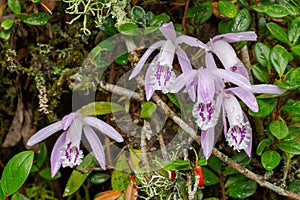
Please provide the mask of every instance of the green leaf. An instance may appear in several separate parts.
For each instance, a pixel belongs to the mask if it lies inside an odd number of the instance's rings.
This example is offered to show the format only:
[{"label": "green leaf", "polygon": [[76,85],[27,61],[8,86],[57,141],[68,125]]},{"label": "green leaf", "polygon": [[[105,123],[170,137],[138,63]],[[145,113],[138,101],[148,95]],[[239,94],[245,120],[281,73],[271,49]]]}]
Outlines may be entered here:
[{"label": "green leaf", "polygon": [[275,84],[283,88],[288,90],[292,90],[296,89],[300,87],[300,78],[299,80],[300,74],[300,69],[298,66],[297,68],[293,68],[288,71],[285,76],[284,82],[282,82],[276,81]]},{"label": "green leaf", "polygon": [[293,114],[300,115],[300,101],[289,101],[291,102],[287,102],[283,107],[282,105],[281,110],[286,111],[290,114]]},{"label": "green leaf", "polygon": [[300,45],[295,45],[297,46],[293,46],[291,49],[291,51],[295,54],[300,57]]},{"label": "green leaf", "polygon": [[283,28],[277,24],[273,22],[270,22],[266,24],[267,27],[271,34],[278,40],[286,44],[289,44],[289,41],[287,33],[283,30]]},{"label": "green leaf", "polygon": [[267,66],[269,69],[270,63],[270,62],[269,58],[271,49],[266,45],[266,44],[262,43],[259,42],[255,44],[254,50],[255,56],[259,64],[265,67]]},{"label": "green leaf", "polygon": [[247,2],[245,1],[247,0],[238,0],[239,4],[243,6],[245,8],[249,9],[249,6]]},{"label": "green leaf", "polygon": [[291,56],[287,50],[282,46],[281,45],[277,45],[271,49],[270,55],[270,59],[272,64],[280,77],[283,75],[285,70],[287,66],[289,61],[292,60],[291,57]]},{"label": "green leaf", "polygon": [[284,0],[280,2],[279,3],[285,7],[286,7],[289,12],[289,14],[295,16],[300,14],[299,5],[298,6],[294,0],[289,1],[285,0]]},{"label": "green leaf", "polygon": [[30,200],[22,194],[16,193],[12,196],[11,200]]},{"label": "green leaf", "polygon": [[294,19],[288,27],[288,38],[291,44],[296,45],[300,43],[300,17],[298,17]]},{"label": "green leaf", "polygon": [[249,109],[249,114],[254,117],[258,118],[262,118],[266,117],[271,114],[275,107],[276,107],[277,103],[278,102],[274,99],[270,98],[271,99],[257,99],[257,102],[259,107],[259,111],[257,112],[256,113],[250,110]]},{"label": "green leaf", "polygon": [[126,190],[127,185],[130,183],[128,177],[131,171],[127,161],[127,158],[125,153],[122,153],[120,157],[119,157],[117,161],[116,166],[112,173],[111,180],[112,189],[115,190]]},{"label": "green leaf", "polygon": [[218,9],[221,14],[227,17],[232,18],[236,16],[237,14],[237,9],[235,5],[230,2],[226,1],[219,1],[218,4]]},{"label": "green leaf", "polygon": [[268,16],[274,18],[281,18],[286,16],[289,15],[289,10],[285,7],[281,5],[277,4],[267,4],[269,5],[257,6],[252,6],[252,9],[258,12],[260,12],[264,13]]},{"label": "green leaf", "polygon": [[[205,157],[201,157],[200,159],[196,164],[196,166],[203,166],[207,165],[207,161]],[[211,155],[210,159],[212,157]]]},{"label": "green leaf", "polygon": [[28,24],[31,25],[37,25],[35,26],[46,25],[48,22],[49,17],[50,19],[50,15],[44,12],[38,12],[40,13],[35,13],[29,14],[27,18],[23,20],[23,22]]},{"label": "green leaf", "polygon": [[40,143],[40,152],[36,154],[36,163],[35,163],[37,167],[41,167],[44,163],[47,157],[47,148],[45,142],[41,142],[43,143]]},{"label": "green leaf", "polygon": [[124,110],[123,106],[120,105],[115,103],[109,102],[93,102],[91,103],[86,105],[79,109],[77,112],[81,113],[83,117],[85,117],[89,115],[102,115],[107,114]]},{"label": "green leaf", "polygon": [[131,19],[136,23],[140,24],[144,24],[146,23],[145,18],[146,14],[144,9],[142,7],[138,6],[134,6],[131,10],[130,15],[131,13]]},{"label": "green leaf", "polygon": [[142,107],[141,114],[141,118],[147,119],[151,118],[153,113],[156,111],[157,105],[154,103],[149,101],[145,103]]},{"label": "green leaf", "polygon": [[219,174],[222,172],[222,164],[221,160],[216,157],[217,156],[211,155],[207,162],[208,162],[208,166],[213,170]]},{"label": "green leaf", "polygon": [[287,125],[283,122],[279,120],[275,120],[277,121],[273,121],[269,124],[269,128],[271,132],[276,138],[280,139],[284,139],[288,134],[288,129]]},{"label": "green leaf", "polygon": [[51,169],[49,168],[45,168],[41,170],[39,174],[41,177],[47,180],[55,180],[61,177],[61,173],[59,171],[53,178],[51,175]]},{"label": "green leaf", "polygon": [[93,175],[90,180],[93,184],[99,184],[103,183],[109,179],[110,177],[110,175],[105,173],[97,173]]},{"label": "green leaf", "polygon": [[170,16],[165,13],[161,13],[161,14],[155,16],[150,20],[149,21],[149,26],[154,27],[160,27],[164,24],[170,22]]},{"label": "green leaf", "polygon": [[119,26],[118,29],[119,32],[127,36],[137,36],[139,33],[138,27],[135,23],[129,22],[125,23],[124,23]]},{"label": "green leaf", "polygon": [[[252,158],[249,158],[245,152],[239,152],[238,154],[234,155],[231,159],[241,165],[246,167],[250,163],[251,159]],[[231,166],[227,166],[223,174],[225,176],[227,176],[232,174],[236,174],[239,172],[237,171],[233,168]]]},{"label": "green leaf", "polygon": [[5,199],[5,196],[2,189],[2,183],[0,179],[0,199],[3,200]]},{"label": "green leaf", "polygon": [[270,150],[268,150],[263,153],[261,158],[261,162],[264,168],[269,171],[270,170],[272,170],[279,165],[281,159],[280,154],[276,151]]},{"label": "green leaf", "polygon": [[170,99],[173,104],[174,104],[179,108],[181,108],[181,103],[176,94],[174,93],[168,93],[166,94],[169,99]]},{"label": "green leaf", "polygon": [[204,185],[207,186],[216,185],[214,184],[220,183],[220,179],[217,177],[215,173],[208,169],[204,167],[202,167],[202,171],[204,176]]},{"label": "green leaf", "polygon": [[6,20],[5,20],[1,23],[1,27],[5,30],[7,30],[11,29],[14,23],[14,20],[8,19]]},{"label": "green leaf", "polygon": [[273,145],[273,141],[269,138],[267,138],[263,140],[258,144],[256,151],[257,156],[258,155],[262,155],[263,151],[266,147],[269,147],[272,143]]},{"label": "green leaf", "polygon": [[206,3],[202,3],[200,6],[194,7],[192,7],[188,9],[187,17],[190,18],[194,18],[194,20],[195,24],[199,25],[207,21],[212,15],[213,8],[211,2],[204,2]]},{"label": "green leaf", "polygon": [[290,125],[292,126],[288,126],[289,133],[287,137],[283,140],[286,141],[294,140],[296,141],[300,141],[300,127],[298,126]]},{"label": "green leaf", "polygon": [[255,182],[251,180],[246,180],[244,181],[238,181],[234,183],[227,189],[226,194],[231,197],[236,198],[243,199],[248,197],[252,195],[256,192],[257,186],[256,182]]},{"label": "green leaf", "polygon": [[117,57],[115,61],[117,64],[122,65],[126,65],[128,61],[128,58],[129,54],[127,53],[123,53],[123,54]]},{"label": "green leaf", "polygon": [[239,182],[246,181],[249,179],[243,175],[238,173],[239,174],[235,174],[230,176],[226,179],[226,183],[225,183],[224,187],[227,188],[231,187],[234,183]]},{"label": "green leaf", "polygon": [[249,10],[245,8],[243,9],[238,11],[237,15],[232,19],[231,26],[231,31],[234,32],[242,32],[247,31],[250,26],[251,22],[251,16]]},{"label": "green leaf", "polygon": [[71,174],[67,183],[64,191],[63,196],[64,197],[71,195],[78,190],[85,181],[88,176],[91,172],[92,171],[88,170],[90,167],[94,167],[95,166],[97,161],[95,159],[93,153],[89,153],[82,161],[82,162]]},{"label": "green leaf", "polygon": [[0,32],[0,38],[6,41],[8,41],[10,37],[11,33],[11,31],[9,30],[3,30],[1,31]]},{"label": "green leaf", "polygon": [[[117,30],[116,29],[114,20],[110,17],[107,17],[100,27],[98,28],[102,31],[108,36],[112,36],[116,34],[117,34]],[[109,40],[105,40],[101,42],[108,41],[109,41]]]},{"label": "green leaf", "polygon": [[287,190],[288,188],[288,192],[289,191],[297,194],[300,195],[300,189],[299,184],[300,186],[300,180],[292,180],[288,186]]},{"label": "green leaf", "polygon": [[175,160],[168,162],[164,167],[164,169],[169,170],[188,170],[192,169],[190,162],[186,160]]},{"label": "green leaf", "polygon": [[260,81],[264,83],[268,83],[269,82],[268,79],[268,72],[265,68],[260,65],[253,65],[251,69],[253,73],[253,74],[255,77],[256,78]]},{"label": "green leaf", "polygon": [[146,13],[145,19],[146,17],[146,25],[149,26],[149,22],[154,16],[155,18],[155,14],[153,12],[149,11]]},{"label": "green leaf", "polygon": [[23,151],[12,157],[8,162],[3,171],[1,179],[2,181],[2,189],[4,194],[8,196],[9,196],[16,192],[23,184],[26,180],[29,174],[31,167],[33,163],[34,153],[33,151]]},{"label": "green leaf", "polygon": [[229,33],[231,29],[231,21],[220,21],[218,25],[218,30],[220,34],[222,34]]},{"label": "green leaf", "polygon": [[295,155],[300,155],[300,142],[294,140],[291,140],[287,141],[280,141],[278,145],[278,148],[283,151],[290,154]]},{"label": "green leaf", "polygon": [[21,4],[19,0],[9,0],[7,1],[9,9],[14,13],[17,14],[21,13]]}]

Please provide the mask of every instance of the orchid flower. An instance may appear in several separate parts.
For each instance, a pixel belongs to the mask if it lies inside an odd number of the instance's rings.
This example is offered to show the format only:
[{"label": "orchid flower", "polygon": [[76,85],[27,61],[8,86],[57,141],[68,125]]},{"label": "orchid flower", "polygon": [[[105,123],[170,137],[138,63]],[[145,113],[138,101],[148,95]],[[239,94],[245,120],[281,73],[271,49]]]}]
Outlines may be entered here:
[{"label": "orchid flower", "polygon": [[176,54],[180,65],[183,72],[193,69],[192,68],[190,61],[187,55],[183,49],[179,45],[183,43],[189,44],[198,39],[189,36],[183,35],[177,37],[174,27],[172,22],[160,26],[162,27],[158,28],[167,40],[158,41],[151,45],[143,55],[135,67],[130,76],[129,80],[135,77],[142,69],[146,61],[153,51],[158,48],[161,48],[160,52],[152,61],[146,73],[145,81],[146,91],[146,97],[148,101],[153,94],[155,90],[162,90],[163,94],[169,92],[169,89],[173,82],[176,77],[174,72],[172,71],[173,67],[173,63],[174,55]]},{"label": "orchid flower", "polygon": [[35,134],[28,140],[27,145],[31,146],[38,143],[43,140],[44,140],[58,131],[63,130],[63,133],[60,135],[55,144],[52,151],[50,161],[51,159],[51,175],[54,176],[58,171],[61,165],[64,167],[73,167],[80,164],[82,162],[83,154],[82,150],[80,150],[80,144],[83,130],[84,135],[89,143],[90,146],[93,151],[95,157],[102,169],[105,169],[105,156],[103,148],[99,138],[93,129],[94,127],[113,139],[118,142],[122,142],[123,140],[122,136],[112,127],[106,123],[94,117],[89,117],[91,116],[83,117],[79,112],[73,112],[63,117],[61,121],[56,122],[42,129]]},{"label": "orchid flower", "polygon": [[[247,31],[249,32],[234,33],[230,33],[218,35],[214,37],[207,43],[206,62],[210,63],[214,62],[213,57],[211,54],[212,51],[217,56],[223,65],[226,70],[238,73],[244,76],[249,80],[249,76],[247,71],[244,65],[239,59],[236,54],[236,53],[232,47],[229,43],[243,41],[256,41],[257,37],[257,35],[252,31]],[[210,65],[206,66],[209,67]]]}]

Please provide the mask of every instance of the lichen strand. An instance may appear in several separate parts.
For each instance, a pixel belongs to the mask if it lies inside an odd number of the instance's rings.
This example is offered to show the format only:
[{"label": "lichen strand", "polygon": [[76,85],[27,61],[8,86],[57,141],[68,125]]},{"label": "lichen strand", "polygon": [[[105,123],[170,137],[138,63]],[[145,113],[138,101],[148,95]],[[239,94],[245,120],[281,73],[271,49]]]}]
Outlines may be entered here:
[{"label": "lichen strand", "polygon": [[[92,14],[96,27],[100,27],[106,19],[109,16],[116,19],[116,23],[115,26],[117,27],[123,23],[128,21],[130,20],[126,17],[126,13],[125,9],[127,4],[127,0],[105,0],[102,2],[95,0],[63,0],[63,2],[68,3],[68,8],[66,8],[66,13],[74,15],[76,15],[69,23],[71,24],[82,16],[83,16],[83,24],[81,29],[85,35],[89,35],[92,33],[91,32],[87,26],[87,22],[90,14],[91,16]],[[79,8],[83,7],[83,9]]]}]

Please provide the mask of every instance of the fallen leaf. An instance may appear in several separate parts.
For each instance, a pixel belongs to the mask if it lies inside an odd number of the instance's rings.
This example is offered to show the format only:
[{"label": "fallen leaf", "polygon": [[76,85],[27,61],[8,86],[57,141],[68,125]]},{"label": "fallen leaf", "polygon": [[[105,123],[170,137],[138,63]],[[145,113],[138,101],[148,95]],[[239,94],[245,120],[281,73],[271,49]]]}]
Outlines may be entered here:
[{"label": "fallen leaf", "polygon": [[124,200],[137,200],[138,196],[138,190],[137,188],[132,185],[134,184],[128,184],[128,185],[125,191],[125,196]]},{"label": "fallen leaf", "polygon": [[101,193],[97,196],[96,196],[94,200],[115,200],[119,198],[122,194],[122,191],[120,190],[108,190],[110,191],[106,191]]},{"label": "fallen leaf", "polygon": [[56,0],[41,0],[40,2],[43,10],[48,13],[52,15],[52,11],[53,11],[56,5]]}]

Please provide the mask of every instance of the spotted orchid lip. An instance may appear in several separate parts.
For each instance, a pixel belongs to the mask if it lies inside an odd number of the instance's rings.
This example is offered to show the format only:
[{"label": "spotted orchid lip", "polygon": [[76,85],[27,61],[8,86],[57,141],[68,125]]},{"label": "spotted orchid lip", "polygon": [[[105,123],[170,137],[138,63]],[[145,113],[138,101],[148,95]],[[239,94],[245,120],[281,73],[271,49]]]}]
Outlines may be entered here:
[{"label": "spotted orchid lip", "polygon": [[229,129],[226,135],[226,139],[229,145],[229,146],[233,147],[233,149],[238,151],[247,149],[250,144],[251,132],[251,128],[249,123],[247,121],[246,123],[242,123],[239,125],[234,126],[229,128]]},{"label": "spotted orchid lip", "polygon": [[77,147],[76,146],[72,146],[72,143],[70,142],[64,147],[62,149],[61,155],[62,167],[71,167],[71,168],[78,165],[82,162],[83,154],[82,150],[81,150]]},{"label": "spotted orchid lip", "polygon": [[210,128],[215,126],[217,124],[218,118],[219,117],[216,109],[214,101],[212,99],[212,101],[204,103],[205,102],[199,102],[194,105],[193,110],[193,115],[196,120],[196,122],[201,130],[206,130]]}]

